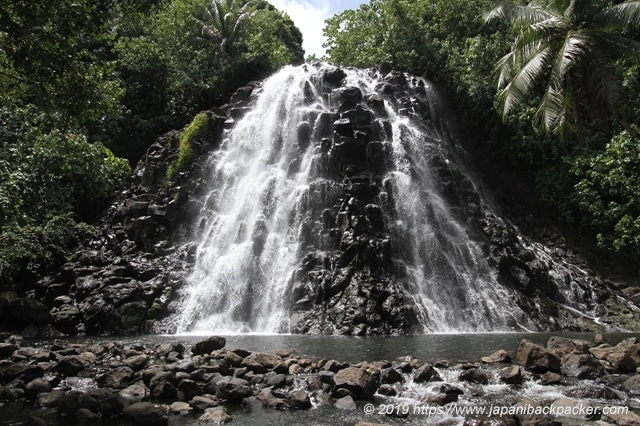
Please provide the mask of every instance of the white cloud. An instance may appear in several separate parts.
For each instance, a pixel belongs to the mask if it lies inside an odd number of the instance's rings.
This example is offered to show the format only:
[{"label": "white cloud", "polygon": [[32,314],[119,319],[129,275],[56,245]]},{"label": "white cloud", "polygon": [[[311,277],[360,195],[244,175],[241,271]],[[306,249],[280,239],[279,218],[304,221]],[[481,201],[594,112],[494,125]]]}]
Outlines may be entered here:
[{"label": "white cloud", "polygon": [[322,57],[325,51],[322,45],[325,41],[322,31],[324,27],[324,21],[330,16],[330,7],[327,0],[315,0],[311,1],[297,0],[269,0],[277,9],[288,14],[295,24],[301,30],[303,37],[303,47],[306,55],[314,54],[318,57]]}]

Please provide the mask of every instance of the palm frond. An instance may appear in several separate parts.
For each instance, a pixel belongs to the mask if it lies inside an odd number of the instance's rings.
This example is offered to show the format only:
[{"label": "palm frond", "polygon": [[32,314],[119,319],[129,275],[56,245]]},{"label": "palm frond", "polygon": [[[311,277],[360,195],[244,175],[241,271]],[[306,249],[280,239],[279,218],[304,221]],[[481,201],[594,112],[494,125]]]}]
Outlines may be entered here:
[{"label": "palm frond", "polygon": [[593,23],[602,27],[622,29],[628,27],[640,27],[640,0],[635,0],[633,1],[627,1],[613,6],[596,15],[593,19]]},{"label": "palm frond", "polygon": [[540,22],[552,17],[554,15],[547,11],[536,7],[524,6],[509,4],[503,4],[483,13],[483,18],[486,23],[496,19],[502,19],[512,24],[518,23],[523,24],[534,22]]},{"label": "palm frond", "polygon": [[611,52],[618,52],[632,59],[640,60],[640,41],[635,40],[618,34],[608,33],[603,33],[598,35],[598,44],[602,46],[605,49]]},{"label": "palm frond", "polygon": [[573,122],[574,108],[574,101],[573,92],[569,81],[564,81],[563,84],[557,85],[557,81],[552,80],[546,90],[541,103],[536,113],[535,119],[539,121],[546,132],[550,134],[555,134],[563,137],[575,132],[575,126]]},{"label": "palm frond", "polygon": [[500,94],[500,98],[503,104],[503,116],[508,115],[511,110],[516,106],[525,102],[529,97],[529,92],[536,81],[542,74],[552,53],[550,47],[542,47],[534,54],[526,58],[526,61],[506,86]]},{"label": "palm frond", "polygon": [[580,65],[584,57],[588,55],[592,48],[592,38],[588,31],[580,30],[568,32],[558,53],[553,73],[557,75],[558,80],[563,80],[565,77],[575,66]]},{"label": "palm frond", "polygon": [[497,86],[499,90],[503,89],[513,77],[513,72],[515,65],[516,58],[515,60],[516,53],[515,51],[511,51],[500,59],[497,63],[494,72],[496,74]]},{"label": "palm frond", "polygon": [[593,95],[594,103],[603,104],[610,110],[614,112],[615,106],[622,95],[622,85],[621,80],[615,67],[611,61],[599,60],[605,56],[605,54],[598,54],[586,61],[587,66],[587,70],[585,74],[589,78],[585,81],[585,85]]}]

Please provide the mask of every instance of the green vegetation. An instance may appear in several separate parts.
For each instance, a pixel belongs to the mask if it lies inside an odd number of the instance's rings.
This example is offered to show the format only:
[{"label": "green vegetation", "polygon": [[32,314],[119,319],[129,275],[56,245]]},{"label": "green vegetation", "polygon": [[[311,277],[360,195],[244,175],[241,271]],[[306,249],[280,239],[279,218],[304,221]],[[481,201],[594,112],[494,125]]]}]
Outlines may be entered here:
[{"label": "green vegetation", "polygon": [[[9,0],[0,4],[0,188],[0,285],[27,289],[40,273],[65,261],[77,243],[94,231],[90,226],[120,187],[134,164],[158,135],[191,123],[181,137],[179,158],[169,172],[170,178],[190,163],[211,117],[197,114],[224,103],[237,87],[267,76],[285,64],[303,62],[302,35],[289,18],[264,0],[94,0],[33,2]],[[339,65],[367,67],[389,62],[396,68],[429,78],[447,95],[458,114],[474,150],[526,184],[535,186],[546,207],[621,259],[640,260],[640,199],[635,192],[640,182],[639,120],[640,114],[640,31],[640,1],[610,2],[606,1],[536,0],[530,4],[498,5],[488,0],[373,0],[356,10],[343,11],[326,21],[327,59]]]},{"label": "green vegetation", "polygon": [[580,120],[598,119],[607,114],[615,116],[622,91],[619,70],[615,66],[615,61],[620,58],[640,57],[640,43],[622,34],[621,30],[637,25],[640,15],[640,2],[626,2],[615,5],[602,1],[577,2],[567,0],[561,1],[537,0],[526,6],[508,4],[498,6],[485,14],[485,20],[503,19],[511,25],[516,36],[510,52],[498,61],[498,95],[502,108],[502,115],[506,116],[518,105],[525,104],[538,83],[544,85],[544,94],[535,115],[546,132],[564,136],[575,133]]},{"label": "green vegetation", "polygon": [[[640,177],[638,163],[640,96],[640,84],[637,61],[640,56],[640,1],[611,2],[600,0],[581,2],[569,0],[535,0],[530,3],[516,0],[514,4],[498,4],[494,1],[448,0],[372,0],[357,10],[345,11],[327,20],[325,30],[328,60],[344,66],[375,67],[385,60],[397,68],[427,77],[446,93],[460,116],[473,149],[510,177],[517,176],[523,185],[535,185],[539,196],[525,195],[520,198],[539,198],[568,224],[574,224],[583,235],[593,235],[601,248],[616,254],[618,260],[628,260],[637,265],[640,260],[640,198],[636,195]],[[513,189],[513,182],[506,177],[503,187]]]},{"label": "green vegetation", "polygon": [[[130,166],[136,163],[156,137],[170,130],[183,127],[199,112],[224,103],[238,86],[265,77],[283,65],[303,61],[302,36],[289,18],[264,1],[160,0],[95,0],[31,2],[23,0],[7,0],[0,5],[0,170],[0,287],[13,287],[22,292],[30,288],[39,275],[65,261],[78,244],[95,231],[91,226],[130,173]],[[176,171],[186,166],[197,149],[198,132],[206,130],[208,115],[198,115],[183,136]]]},{"label": "green vegetation", "polygon": [[211,137],[214,131],[215,121],[209,114],[202,112],[195,116],[192,122],[186,128],[181,135],[179,140],[178,157],[174,164],[170,165],[167,171],[167,179],[172,180],[178,172],[182,171],[201,153],[198,148],[198,144]]}]

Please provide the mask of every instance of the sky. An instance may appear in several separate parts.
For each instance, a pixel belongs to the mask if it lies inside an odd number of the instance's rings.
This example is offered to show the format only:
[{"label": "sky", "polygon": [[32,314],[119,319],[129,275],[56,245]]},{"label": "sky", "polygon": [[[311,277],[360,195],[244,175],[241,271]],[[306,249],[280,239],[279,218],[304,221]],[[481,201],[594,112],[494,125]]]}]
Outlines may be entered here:
[{"label": "sky", "polygon": [[324,21],[336,13],[349,9],[357,9],[362,4],[370,2],[367,0],[269,0],[276,8],[288,14],[295,24],[301,31],[303,35],[303,47],[305,50],[305,56],[313,54],[320,58],[326,52],[322,46],[324,39],[322,32],[324,25]]}]

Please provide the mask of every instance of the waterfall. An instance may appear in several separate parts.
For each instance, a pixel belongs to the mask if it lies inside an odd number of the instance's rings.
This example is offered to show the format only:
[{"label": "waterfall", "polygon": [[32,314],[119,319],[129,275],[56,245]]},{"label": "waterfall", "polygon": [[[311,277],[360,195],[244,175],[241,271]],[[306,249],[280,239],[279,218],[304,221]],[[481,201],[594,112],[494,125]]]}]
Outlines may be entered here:
[{"label": "waterfall", "polygon": [[181,293],[182,303],[177,321],[177,332],[208,333],[287,333],[294,329],[303,332],[368,333],[486,331],[518,329],[529,316],[520,307],[514,292],[498,282],[496,268],[489,265],[486,238],[478,229],[478,218],[490,211],[479,190],[458,162],[458,150],[446,121],[441,119],[437,97],[426,81],[396,72],[384,75],[373,71],[337,70],[327,65],[286,67],[253,91],[252,109],[225,132],[223,142],[210,159],[210,191],[198,223],[203,223],[195,267]]}]

